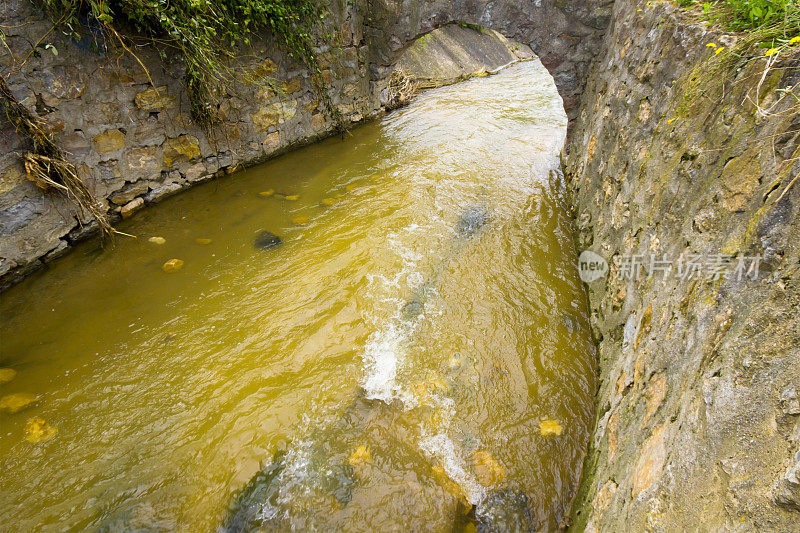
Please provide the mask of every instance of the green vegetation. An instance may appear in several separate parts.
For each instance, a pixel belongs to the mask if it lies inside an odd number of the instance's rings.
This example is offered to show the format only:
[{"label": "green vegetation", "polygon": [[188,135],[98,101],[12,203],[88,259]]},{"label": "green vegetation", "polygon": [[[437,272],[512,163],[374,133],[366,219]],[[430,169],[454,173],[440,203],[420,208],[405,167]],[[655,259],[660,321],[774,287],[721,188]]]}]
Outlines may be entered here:
[{"label": "green vegetation", "polygon": [[800,0],[711,0],[707,1],[695,0],[677,0],[678,4],[685,7],[692,6],[697,6],[701,8],[703,13],[712,21],[720,24],[732,31],[751,33],[758,37],[770,47],[774,47],[788,41],[794,37],[800,35]]},{"label": "green vegetation", "polygon": [[248,45],[256,32],[270,31],[292,56],[305,64],[319,82],[320,78],[314,51],[315,34],[327,12],[327,4],[315,0],[36,0],[59,27],[70,33],[77,33],[81,27],[80,20],[88,20],[91,25],[99,24],[107,37],[133,55],[122,34],[138,33],[142,37],[178,50],[186,60],[186,86],[190,96],[193,118],[204,127],[210,126],[215,120],[216,95],[231,79],[230,59],[234,58],[236,46]]},{"label": "green vegetation", "polygon": [[[710,42],[705,45],[713,52],[706,61],[700,63],[681,81],[685,98],[678,110],[679,114],[686,115],[694,103],[702,98],[721,99],[730,84],[746,84],[752,89],[747,98],[754,103],[759,115],[770,112],[761,108],[761,101],[769,89],[769,81],[774,79],[773,73],[791,68],[791,59],[800,55],[800,0],[719,0],[702,2],[698,0],[677,0],[680,5],[687,6],[693,5],[702,8],[702,16],[729,31],[735,32],[735,40],[728,46],[718,42]],[[788,90],[781,96],[798,98]],[[793,106],[790,112],[797,112],[799,107]]]},{"label": "green vegetation", "polygon": [[796,0],[714,0],[702,2],[698,0],[677,0],[678,4],[682,6],[698,5],[702,8],[703,12],[710,15],[712,19],[722,22],[731,29],[737,31],[755,29],[767,25],[785,25],[798,24],[798,13],[800,13],[800,3]]},{"label": "green vegetation", "polygon": [[732,27],[740,29],[755,28],[774,22],[779,21],[790,14],[793,9],[797,13],[798,7],[796,0],[726,0],[725,2],[732,17],[731,23]]}]

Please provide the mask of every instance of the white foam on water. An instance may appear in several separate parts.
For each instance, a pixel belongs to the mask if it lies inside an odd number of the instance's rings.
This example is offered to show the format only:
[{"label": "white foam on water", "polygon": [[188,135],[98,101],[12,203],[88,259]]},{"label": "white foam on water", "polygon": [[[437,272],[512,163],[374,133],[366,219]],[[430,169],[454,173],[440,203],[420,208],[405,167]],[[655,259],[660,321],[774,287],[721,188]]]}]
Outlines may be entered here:
[{"label": "white foam on water", "polygon": [[366,368],[364,386],[367,398],[374,399],[379,399],[387,403],[396,396],[397,387],[396,379],[400,356],[400,352],[405,336],[396,324],[389,323],[382,329],[372,335],[365,348],[364,359]]},{"label": "white foam on water", "polygon": [[390,304],[395,310],[388,320],[384,318],[375,321],[376,330],[369,338],[365,346],[363,355],[364,369],[363,387],[367,398],[381,400],[388,403],[395,399],[400,399],[405,402],[409,401],[409,397],[401,391],[396,381],[398,370],[402,363],[404,347],[416,327],[416,321],[402,320],[401,309],[404,304],[403,293],[415,283],[419,283],[425,278],[418,265],[424,260],[424,256],[406,243],[410,239],[414,239],[415,235],[425,230],[425,226],[415,223],[411,223],[397,231],[388,233],[384,241],[400,261],[400,267],[392,276],[376,273],[367,276],[368,283],[367,296],[377,303]]},{"label": "white foam on water", "polygon": [[454,443],[443,431],[434,435],[425,437],[419,442],[420,447],[425,453],[438,459],[449,478],[455,482],[464,492],[469,502],[474,505],[479,505],[486,496],[486,491],[478,482],[475,476],[470,473],[464,460],[457,454]]},{"label": "white foam on water", "polygon": [[[375,331],[369,338],[363,352],[364,370],[363,385],[368,398],[389,402],[399,399],[406,410],[421,404],[433,405],[441,416],[439,427],[424,429],[418,446],[443,468],[447,476],[463,490],[471,504],[479,505],[486,497],[486,489],[481,486],[468,463],[460,454],[461,450],[448,435],[455,415],[453,400],[434,393],[421,397],[406,389],[408,384],[402,382],[404,356],[407,345],[424,317],[429,319],[443,312],[435,300],[425,304],[424,313],[411,321],[400,316],[408,290],[419,287],[430,274],[420,268],[427,256],[438,252],[431,250],[421,251],[418,244],[429,242],[439,231],[452,231],[450,216],[442,218],[444,213],[452,213],[452,207],[470,199],[469,190],[476,183],[473,174],[479,174],[481,187],[487,187],[486,199],[502,198],[502,203],[494,202],[490,207],[497,220],[518,213],[531,196],[548,183],[550,171],[560,168],[559,152],[564,145],[566,129],[555,127],[567,121],[560,100],[556,99],[545,109],[537,109],[536,114],[517,119],[507,113],[506,108],[519,104],[523,110],[529,108],[522,104],[548,92],[555,94],[551,81],[547,87],[527,86],[523,94],[510,97],[498,108],[487,106],[482,124],[497,124],[509,133],[463,126],[460,113],[440,110],[436,98],[444,98],[455,111],[458,105],[457,93],[469,84],[422,96],[415,106],[431,115],[430,124],[418,115],[399,113],[387,126],[388,135],[396,135],[411,155],[417,154],[415,146],[439,146],[439,157],[429,162],[431,175],[450,175],[450,179],[436,181],[415,174],[419,190],[432,187],[434,213],[427,213],[429,219],[417,221],[386,235],[381,244],[396,254],[399,264],[395,274],[369,276],[368,296],[376,303],[395,304],[396,312],[387,319],[385,314],[375,322]],[[538,60],[512,68],[504,75],[513,79],[530,76],[533,70],[545,71]],[[504,82],[502,75],[481,81],[485,92]],[[410,129],[416,132],[413,143],[403,144]],[[414,129],[411,124],[423,120],[423,128]],[[455,124],[450,123],[450,116],[459,116]],[[474,161],[474,154],[480,154],[480,161]]]}]

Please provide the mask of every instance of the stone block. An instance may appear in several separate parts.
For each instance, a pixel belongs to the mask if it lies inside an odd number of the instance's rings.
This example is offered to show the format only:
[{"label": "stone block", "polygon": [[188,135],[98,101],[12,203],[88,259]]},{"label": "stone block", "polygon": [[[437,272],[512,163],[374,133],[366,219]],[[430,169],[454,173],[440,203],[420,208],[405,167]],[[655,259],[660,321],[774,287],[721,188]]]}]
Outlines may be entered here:
[{"label": "stone block", "polygon": [[164,165],[168,167],[173,167],[176,163],[190,161],[200,156],[199,140],[194,136],[186,134],[175,138],[167,139],[164,148],[163,157]]},{"label": "stone block", "polygon": [[110,129],[94,137],[93,144],[96,151],[101,154],[105,154],[122,149],[125,145],[125,136],[119,129]]},{"label": "stone block", "polygon": [[128,184],[119,191],[114,193],[109,196],[109,200],[112,204],[119,205],[124,205],[130,203],[138,196],[145,194],[150,189],[147,183],[143,181],[140,181]]},{"label": "stone block", "polygon": [[304,80],[298,76],[284,82],[281,86],[281,90],[286,94],[290,94],[298,92],[304,87]]},{"label": "stone block", "polygon": [[297,102],[293,100],[288,102],[277,102],[263,107],[253,114],[250,115],[254,126],[258,131],[266,131],[271,127],[284,123],[288,119],[294,117],[296,113]]},{"label": "stone block", "polygon": [[123,219],[128,218],[134,213],[140,209],[144,206],[144,202],[143,198],[135,198],[135,199],[126,204],[121,208],[120,213]]},{"label": "stone block", "polygon": [[131,150],[126,153],[126,158],[129,171],[136,176],[145,177],[150,177],[158,173],[162,167],[162,163],[157,154],[159,148],[155,147],[146,147]]},{"label": "stone block", "polygon": [[175,106],[175,98],[168,94],[166,85],[156,88],[152,88],[136,94],[134,98],[136,106],[140,109],[148,111],[156,111]]}]

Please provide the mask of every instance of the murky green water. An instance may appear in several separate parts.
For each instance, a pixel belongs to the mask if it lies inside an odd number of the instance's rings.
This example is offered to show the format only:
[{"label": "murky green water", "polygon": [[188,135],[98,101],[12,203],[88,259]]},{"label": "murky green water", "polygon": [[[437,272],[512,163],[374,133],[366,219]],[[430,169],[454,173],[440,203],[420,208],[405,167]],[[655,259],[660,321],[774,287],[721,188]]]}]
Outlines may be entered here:
[{"label": "murky green water", "polygon": [[[577,277],[570,225],[556,168],[567,122],[551,79],[536,61],[508,68],[498,75],[428,92],[407,107],[342,139],[331,139],[176,196],[120,225],[139,240],[119,239],[113,248],[86,245],[2,295],[0,366],[15,369],[17,377],[0,387],[0,396],[35,393],[38,402],[16,413],[0,412],[0,528],[5,531],[107,530],[212,531],[238,516],[228,508],[262,465],[279,465],[261,500],[248,493],[249,520],[276,529],[449,531],[496,518],[498,504],[525,510],[523,519],[552,528],[562,516],[577,481],[591,417],[594,373],[583,290]],[[284,243],[266,251],[254,247],[255,236],[264,229],[280,236]],[[161,266],[173,257],[185,262],[179,272],[165,273]]]}]

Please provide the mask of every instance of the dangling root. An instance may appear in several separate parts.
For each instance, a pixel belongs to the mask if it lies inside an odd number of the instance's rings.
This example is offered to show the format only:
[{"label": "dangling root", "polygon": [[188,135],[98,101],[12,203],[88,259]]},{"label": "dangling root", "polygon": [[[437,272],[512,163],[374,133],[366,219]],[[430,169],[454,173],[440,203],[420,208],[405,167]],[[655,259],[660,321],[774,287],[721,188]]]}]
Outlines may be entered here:
[{"label": "dangling root", "polygon": [[18,133],[32,141],[34,150],[22,154],[24,164],[28,179],[44,190],[54,189],[64,194],[74,202],[82,212],[87,212],[96,220],[104,235],[116,233],[99,203],[78,176],[75,167],[66,158],[65,154],[53,141],[51,137],[43,128],[40,120],[15,98],[4,79],[0,76],[0,101],[7,117]]}]

